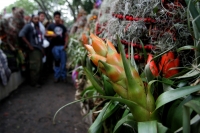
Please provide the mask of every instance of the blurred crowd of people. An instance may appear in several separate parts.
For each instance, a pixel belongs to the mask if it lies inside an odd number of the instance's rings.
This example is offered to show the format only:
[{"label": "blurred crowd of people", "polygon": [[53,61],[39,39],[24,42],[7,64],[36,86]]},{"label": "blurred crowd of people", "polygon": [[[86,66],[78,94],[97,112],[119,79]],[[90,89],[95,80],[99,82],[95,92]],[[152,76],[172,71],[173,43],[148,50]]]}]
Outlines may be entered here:
[{"label": "blurred crowd of people", "polygon": [[[0,35],[1,45],[0,49],[5,50],[3,51],[9,50],[18,53],[16,54],[24,57],[20,59],[21,65],[26,68],[25,76],[27,80],[31,86],[35,87],[39,87],[43,84],[44,78],[46,78],[48,73],[54,72],[54,82],[58,82],[62,80],[62,81],[67,82],[67,77],[66,62],[67,58],[65,49],[66,50],[68,42],[68,35],[66,25],[65,27],[64,22],[61,18],[61,12],[57,11],[53,13],[53,21],[47,21],[45,12],[41,11],[34,13],[30,16],[24,16],[24,12],[22,8],[12,7],[12,14],[6,15],[0,17],[0,24],[1,22],[0,31],[1,31]],[[8,46],[10,48],[4,48]]]}]

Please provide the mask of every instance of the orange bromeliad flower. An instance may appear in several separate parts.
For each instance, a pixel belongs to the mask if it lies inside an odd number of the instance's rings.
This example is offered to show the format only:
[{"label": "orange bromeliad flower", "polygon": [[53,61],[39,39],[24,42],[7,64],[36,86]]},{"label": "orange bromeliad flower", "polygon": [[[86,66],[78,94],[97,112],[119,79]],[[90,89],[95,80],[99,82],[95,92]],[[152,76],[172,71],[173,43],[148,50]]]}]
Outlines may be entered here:
[{"label": "orange bromeliad flower", "polygon": [[172,77],[173,76],[179,72],[177,68],[176,70],[175,67],[178,67],[180,65],[180,61],[179,57],[177,57],[175,58],[174,52],[170,51],[169,52],[164,54],[161,58],[161,60],[159,64],[159,68],[162,72],[162,75],[166,78]]},{"label": "orange bromeliad flower", "polygon": [[84,46],[90,54],[96,54],[96,53],[91,45],[85,44]]},{"label": "orange bromeliad flower", "polygon": [[97,36],[93,34],[90,35],[90,36],[92,40],[92,46],[96,53],[102,56],[106,57],[107,51],[107,47],[105,43],[102,39]]},{"label": "orange bromeliad flower", "polygon": [[148,55],[147,64],[149,63],[149,64],[150,69],[152,73],[156,78],[159,74],[159,72],[156,64],[154,60],[151,59],[153,59],[153,55],[151,54]]},{"label": "orange bromeliad flower", "polygon": [[88,38],[84,32],[82,35],[82,39],[81,40],[83,44],[88,44],[89,43]]},{"label": "orange bromeliad flower", "polygon": [[113,50],[111,51],[117,52],[116,48],[115,47],[111,41],[107,40],[106,42],[107,46],[111,48]]},{"label": "orange bromeliad flower", "polygon": [[170,52],[163,54],[165,55],[162,55],[159,65],[159,70],[162,70],[163,69],[163,65],[165,65],[165,64],[173,59],[174,59],[174,53],[172,51],[168,51]]},{"label": "orange bromeliad flower", "polygon": [[101,65],[102,63],[104,70],[105,68],[106,73],[106,77],[107,75],[108,77],[112,82],[116,82],[123,79],[124,77],[125,79],[125,73],[123,68],[119,66],[115,65],[112,65],[105,62],[101,62]]},{"label": "orange bromeliad flower", "polygon": [[92,62],[93,62],[97,67],[99,63],[99,59],[100,60],[104,62],[106,62],[106,58],[100,55],[96,54],[89,54],[89,56]]},{"label": "orange bromeliad flower", "polygon": [[106,55],[107,61],[106,61],[108,64],[117,65],[121,67],[123,67],[122,59],[120,54],[118,53],[117,52],[114,46],[111,42],[107,40],[107,48],[108,46],[107,51],[107,57]]}]

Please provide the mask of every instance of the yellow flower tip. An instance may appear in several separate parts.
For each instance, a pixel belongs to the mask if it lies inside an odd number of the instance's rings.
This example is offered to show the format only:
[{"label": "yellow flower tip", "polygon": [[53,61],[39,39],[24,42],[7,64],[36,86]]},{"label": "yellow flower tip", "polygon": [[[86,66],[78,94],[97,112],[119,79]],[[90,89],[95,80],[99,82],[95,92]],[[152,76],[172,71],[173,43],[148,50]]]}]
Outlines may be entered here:
[{"label": "yellow flower tip", "polygon": [[101,63],[104,67],[106,72],[106,74],[108,77],[112,82],[116,82],[124,78],[125,78],[125,73],[123,68],[119,66],[109,64],[105,62],[101,62]]},{"label": "yellow flower tip", "polygon": [[100,55],[105,57],[107,53],[107,47],[105,43],[102,39],[98,37],[93,34],[90,35],[92,39],[92,46],[95,52]]},{"label": "yellow flower tip", "polygon": [[92,33],[91,32],[90,36],[92,40],[93,41],[97,41],[105,45],[106,47],[106,45],[103,40],[96,35],[95,35]]},{"label": "yellow flower tip", "polygon": [[91,45],[87,44],[84,45],[84,46],[89,53],[92,54],[96,54],[96,53]]},{"label": "yellow flower tip", "polygon": [[120,54],[116,53],[109,53],[108,51],[107,57],[107,61],[106,61],[108,64],[115,65],[122,67],[123,67],[123,64],[122,59]]},{"label": "yellow flower tip", "polygon": [[88,44],[88,38],[84,32],[82,35],[82,36],[81,40],[83,44]]},{"label": "yellow flower tip", "polygon": [[99,59],[100,60],[104,62],[106,62],[106,58],[100,55],[96,54],[91,54],[90,58],[93,63],[94,63],[97,67],[99,63]]},{"label": "yellow flower tip", "polygon": [[111,81],[110,81],[112,85],[115,92],[123,98],[127,99],[128,98],[127,91],[124,87],[116,83],[114,83]]},{"label": "yellow flower tip", "polygon": [[91,33],[90,32],[90,37],[93,38],[97,37],[95,34]]},{"label": "yellow flower tip", "polygon": [[88,54],[88,57],[91,58],[91,54]]},{"label": "yellow flower tip", "polygon": [[107,40],[106,41],[107,46],[112,50],[112,51],[117,52],[116,48],[115,47],[111,41]]}]

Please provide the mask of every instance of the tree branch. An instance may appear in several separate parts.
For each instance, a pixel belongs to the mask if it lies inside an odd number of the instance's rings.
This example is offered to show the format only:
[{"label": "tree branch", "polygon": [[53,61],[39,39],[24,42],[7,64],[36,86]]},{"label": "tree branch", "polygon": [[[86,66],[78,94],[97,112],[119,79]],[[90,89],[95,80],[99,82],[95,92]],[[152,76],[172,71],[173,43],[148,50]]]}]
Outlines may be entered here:
[{"label": "tree branch", "polygon": [[48,21],[52,19],[52,18],[49,14],[49,13],[45,11],[48,11],[47,7],[44,5],[44,1],[42,0],[41,1],[41,2],[38,0],[34,0],[40,7],[45,14],[47,18]]},{"label": "tree branch", "polygon": [[67,0],[65,1],[67,2],[70,9],[72,13],[74,20],[75,21],[76,20],[76,16],[75,11],[71,3]]}]

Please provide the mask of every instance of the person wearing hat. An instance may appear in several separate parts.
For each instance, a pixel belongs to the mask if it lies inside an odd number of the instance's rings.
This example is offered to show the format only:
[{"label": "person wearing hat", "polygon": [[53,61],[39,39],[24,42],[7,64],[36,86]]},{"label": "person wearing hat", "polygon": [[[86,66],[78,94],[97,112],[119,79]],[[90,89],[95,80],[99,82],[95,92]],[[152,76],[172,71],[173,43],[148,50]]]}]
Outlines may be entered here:
[{"label": "person wearing hat", "polygon": [[39,18],[37,14],[33,14],[31,18],[31,22],[25,25],[21,30],[19,34],[19,35],[25,43],[27,47],[28,52],[27,50],[29,61],[29,67],[30,85],[34,87],[41,87],[40,83],[40,79],[42,67],[42,59],[44,55],[43,46],[42,48],[43,43],[43,39],[44,39],[42,34],[41,29],[39,25]]}]

